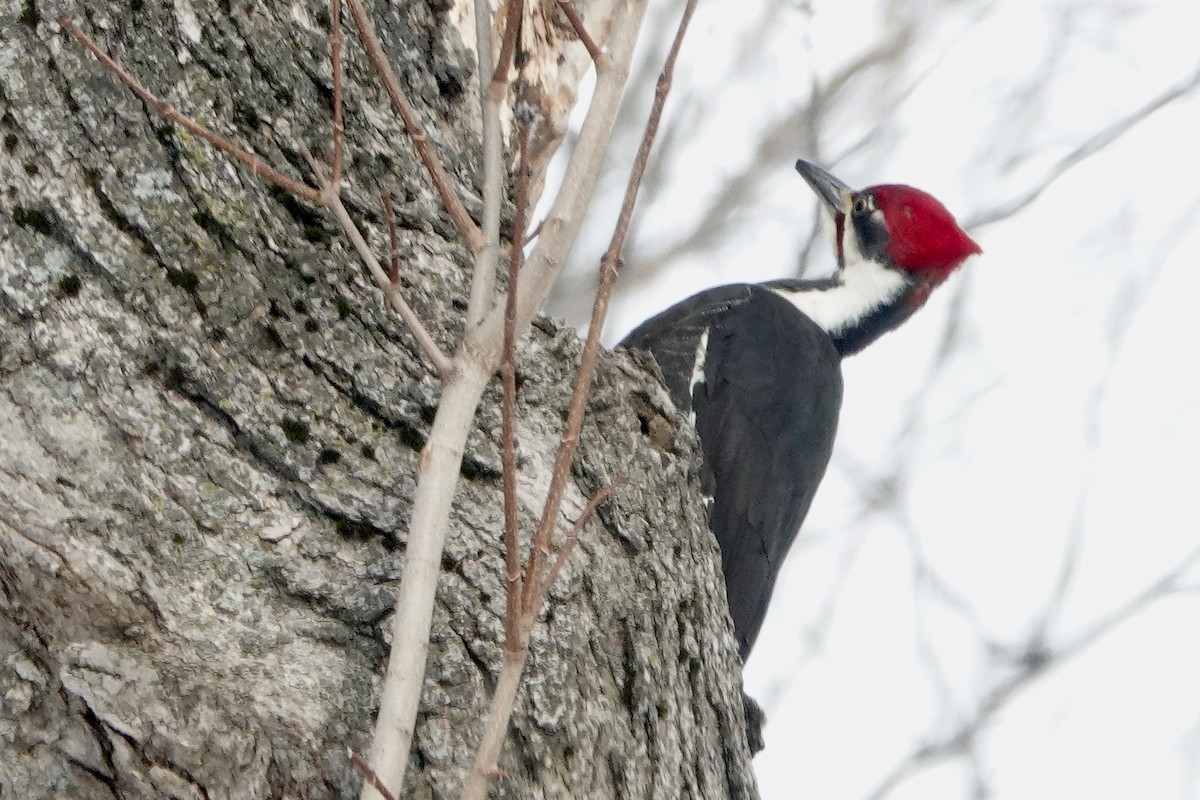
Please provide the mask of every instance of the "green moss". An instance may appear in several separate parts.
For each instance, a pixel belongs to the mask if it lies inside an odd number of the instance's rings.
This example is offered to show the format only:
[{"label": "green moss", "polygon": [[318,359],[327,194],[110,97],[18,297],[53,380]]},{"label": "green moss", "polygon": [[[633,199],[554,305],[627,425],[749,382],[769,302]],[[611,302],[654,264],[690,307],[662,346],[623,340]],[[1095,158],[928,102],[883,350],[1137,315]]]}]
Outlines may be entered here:
[{"label": "green moss", "polygon": [[181,391],[187,380],[187,375],[181,366],[176,365],[169,368],[164,377],[165,385],[169,388],[177,391]]},{"label": "green moss", "polygon": [[3,140],[4,144],[4,149],[11,154],[16,148],[18,143],[18,137],[12,133],[6,133]]},{"label": "green moss", "polygon": [[36,27],[41,21],[41,15],[34,0],[24,0],[21,11],[18,16],[18,20],[22,23],[32,28]]},{"label": "green moss", "polygon": [[351,314],[351,305],[340,295],[335,297],[334,303],[340,319],[344,319]]},{"label": "green moss", "polygon": [[304,227],[303,235],[306,241],[316,244],[327,244],[331,241],[331,237],[330,233],[320,226],[312,225]]},{"label": "green moss", "polygon": [[314,333],[320,330],[320,326],[316,320],[310,318],[305,321],[304,327],[305,331],[310,333]]},{"label": "green moss", "polygon": [[199,278],[193,271],[185,269],[178,270],[169,268],[167,270],[167,279],[169,283],[190,293],[194,293],[199,288]]},{"label": "green moss", "polygon": [[24,166],[24,170],[26,174],[32,176],[37,175],[39,171],[37,165],[32,162],[27,162]]},{"label": "green moss", "polygon": [[279,424],[288,440],[295,444],[302,444],[308,441],[310,434],[310,429],[307,423],[286,416]]},{"label": "green moss", "polygon": [[256,131],[261,125],[261,119],[255,108],[247,103],[241,101],[235,100],[233,107],[233,117],[235,124],[244,129],[251,131]]},{"label": "green moss", "polygon": [[313,209],[307,206],[285,190],[277,186],[272,186],[268,191],[269,196],[283,207],[304,232],[305,237],[314,242],[313,237],[324,237],[323,241],[328,241],[329,237],[323,226],[324,220],[322,215]]},{"label": "green moss", "polygon": [[281,336],[273,326],[267,325],[263,329],[269,344],[276,350],[285,350],[285,344]]},{"label": "green moss", "polygon": [[220,226],[214,215],[207,210],[200,210],[193,214],[194,221],[210,234],[214,236],[220,234]]},{"label": "green moss", "polygon": [[325,447],[319,452],[318,461],[321,465],[330,465],[337,464],[341,459],[341,454],[335,448]]},{"label": "green moss", "polygon": [[336,521],[335,529],[339,535],[347,539],[358,541],[366,541],[381,536],[382,532],[366,521],[342,518]]},{"label": "green moss", "polygon": [[373,445],[365,443],[360,446],[360,452],[363,457],[371,460],[375,460],[375,449]]},{"label": "green moss", "polygon": [[52,231],[51,221],[45,213],[38,209],[28,209],[19,205],[14,205],[12,213],[13,221],[19,226],[31,229],[44,235],[50,235]]},{"label": "green moss", "polygon": [[79,293],[82,287],[82,282],[79,276],[73,274],[63,277],[58,284],[58,289],[61,296],[66,297],[74,297]]}]

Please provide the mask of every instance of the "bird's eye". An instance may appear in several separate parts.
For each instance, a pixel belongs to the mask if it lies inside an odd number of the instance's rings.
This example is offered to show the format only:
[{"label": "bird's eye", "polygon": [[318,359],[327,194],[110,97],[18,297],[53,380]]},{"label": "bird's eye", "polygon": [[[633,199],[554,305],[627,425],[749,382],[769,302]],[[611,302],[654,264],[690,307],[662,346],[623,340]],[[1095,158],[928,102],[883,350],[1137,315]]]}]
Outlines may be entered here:
[{"label": "bird's eye", "polygon": [[852,211],[855,215],[867,215],[872,209],[872,204],[870,198],[866,196],[859,196],[854,199]]}]

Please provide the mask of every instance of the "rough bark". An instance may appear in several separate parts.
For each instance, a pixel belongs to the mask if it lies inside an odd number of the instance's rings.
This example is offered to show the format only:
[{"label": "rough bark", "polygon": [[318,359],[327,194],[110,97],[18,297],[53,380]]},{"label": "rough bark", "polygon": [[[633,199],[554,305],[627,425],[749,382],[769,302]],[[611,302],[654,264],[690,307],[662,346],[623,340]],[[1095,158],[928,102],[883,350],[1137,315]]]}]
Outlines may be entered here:
[{"label": "rough bark", "polygon": [[[98,3],[63,8],[9,0],[0,9],[0,683],[0,797],[351,797],[360,783],[343,750],[365,750],[387,647],[383,634],[401,569],[415,467],[439,393],[410,336],[388,310],[329,219],[260,184],[214,151],[159,120],[51,23],[57,13],[73,13],[123,63],[180,108],[303,177],[297,140],[322,153],[328,139],[328,75],[323,3]],[[624,473],[629,485],[593,519],[555,588],[534,645],[493,796],[515,798],[756,797],[744,735],[738,661],[729,628],[716,550],[698,499],[694,434],[671,413],[658,383],[620,354],[602,360],[567,505],[572,518],[592,492]],[[445,557],[408,797],[454,797],[470,759],[501,649],[503,607],[498,382],[489,389],[470,438]],[[385,179],[398,199],[404,290],[445,350],[457,342],[467,295],[466,257],[351,36],[347,49],[348,205],[381,253],[386,249],[374,182]],[[378,30],[454,175],[475,192],[479,129],[472,54],[442,3],[371,3]],[[576,335],[541,320],[519,350],[521,489],[526,531],[539,509],[579,350]]]}]

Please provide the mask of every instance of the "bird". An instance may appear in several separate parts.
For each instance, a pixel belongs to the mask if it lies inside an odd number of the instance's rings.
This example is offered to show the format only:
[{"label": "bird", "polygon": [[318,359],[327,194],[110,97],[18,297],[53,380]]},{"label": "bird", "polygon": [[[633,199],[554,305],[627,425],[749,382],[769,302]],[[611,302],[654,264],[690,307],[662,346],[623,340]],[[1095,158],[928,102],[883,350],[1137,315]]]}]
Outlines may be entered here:
[{"label": "bird", "polygon": [[699,436],[702,459],[701,483],[708,507],[708,523],[719,545],[729,607],[740,657],[746,661],[758,637],[781,566],[804,521],[831,457],[843,395],[842,359],[860,351],[907,320],[949,276],[970,257],[983,252],[940,201],[924,191],[902,184],[880,184],[856,191],[818,165],[801,159],[795,167],[833,218],[837,269],[830,277],[730,284],[701,291],[640,324],[619,343],[627,349],[648,351],[656,361],[673,404],[690,418]]}]

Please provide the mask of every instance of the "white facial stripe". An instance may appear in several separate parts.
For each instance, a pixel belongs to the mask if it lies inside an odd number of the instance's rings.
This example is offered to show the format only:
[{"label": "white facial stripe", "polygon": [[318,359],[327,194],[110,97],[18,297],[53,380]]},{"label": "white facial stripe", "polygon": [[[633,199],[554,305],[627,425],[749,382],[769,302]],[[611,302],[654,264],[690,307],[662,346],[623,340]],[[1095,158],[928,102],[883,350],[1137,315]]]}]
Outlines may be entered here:
[{"label": "white facial stripe", "polygon": [[860,248],[857,234],[853,222],[847,213],[842,229],[842,249],[843,257],[846,267],[851,264],[865,261],[865,257]]}]

